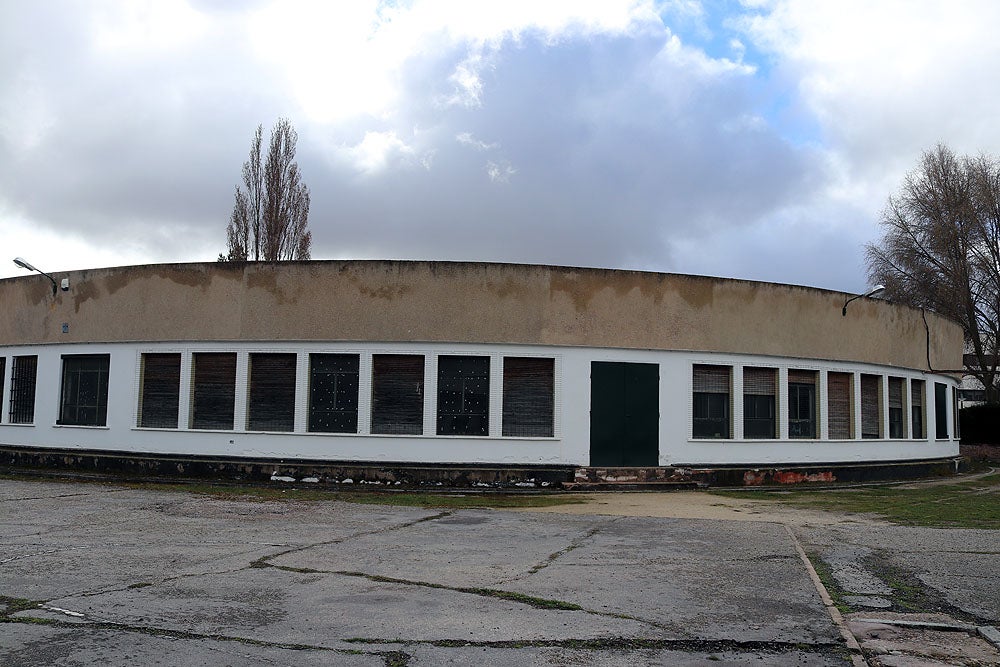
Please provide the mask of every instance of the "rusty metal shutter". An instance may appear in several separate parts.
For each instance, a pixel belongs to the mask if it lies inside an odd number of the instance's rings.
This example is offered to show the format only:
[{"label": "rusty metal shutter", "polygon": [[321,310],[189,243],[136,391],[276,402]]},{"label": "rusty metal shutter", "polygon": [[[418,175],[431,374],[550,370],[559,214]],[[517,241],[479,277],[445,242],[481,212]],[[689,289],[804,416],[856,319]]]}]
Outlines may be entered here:
[{"label": "rusty metal shutter", "polygon": [[504,357],[503,365],[502,435],[508,437],[554,437],[554,358]]},{"label": "rusty metal shutter", "polygon": [[375,354],[373,359],[372,418],[371,432],[375,434],[405,434],[420,435],[423,431],[424,355]]},{"label": "rusty metal shutter", "polygon": [[862,374],[860,379],[861,385],[861,406],[862,428],[862,438],[875,439],[880,437],[881,412],[879,402],[879,387],[882,377]]},{"label": "rusty metal shutter", "polygon": [[730,366],[700,365],[697,364],[693,366],[693,391],[696,393],[717,393],[730,394],[730,389],[731,370]]},{"label": "rusty metal shutter", "polygon": [[234,425],[236,366],[237,357],[236,353],[194,353],[192,373],[193,382],[191,423],[193,429],[232,430]]},{"label": "rusty metal shutter", "polygon": [[833,439],[851,439],[853,431],[852,406],[851,396],[852,392],[853,379],[851,373],[832,372],[828,373],[828,438]]},{"label": "rusty metal shutter", "polygon": [[248,431],[294,431],[295,384],[296,372],[296,353],[251,353],[249,357],[249,378]]},{"label": "rusty metal shutter", "polygon": [[810,370],[796,370],[790,369],[788,372],[788,382],[790,383],[815,385],[817,372]]},{"label": "rusty metal shutter", "polygon": [[141,389],[138,408],[138,426],[145,428],[178,428],[181,355],[177,353],[148,353],[142,355],[141,368]]},{"label": "rusty metal shutter", "polygon": [[745,367],[743,370],[743,390],[745,394],[772,396],[776,395],[776,370],[768,368],[757,368]]}]

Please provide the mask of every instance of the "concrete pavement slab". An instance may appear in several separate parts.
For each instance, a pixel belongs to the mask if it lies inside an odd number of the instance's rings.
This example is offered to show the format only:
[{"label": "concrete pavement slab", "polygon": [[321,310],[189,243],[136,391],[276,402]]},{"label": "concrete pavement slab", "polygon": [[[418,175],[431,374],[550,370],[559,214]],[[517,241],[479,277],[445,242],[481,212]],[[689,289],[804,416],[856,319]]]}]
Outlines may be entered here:
[{"label": "concrete pavement slab", "polygon": [[[33,655],[49,656],[55,664],[153,664],[161,652],[175,657],[170,664],[409,664],[462,661],[486,652],[481,664],[728,664],[767,661],[774,664],[844,664],[844,646],[782,525],[774,523],[528,514],[489,510],[435,510],[322,502],[281,502],[217,498],[152,488],[89,489],[90,485],[0,480],[0,544],[6,545],[0,568],[0,631],[11,641],[3,664],[35,664]],[[79,653],[44,653],[54,651],[78,644]]]}]

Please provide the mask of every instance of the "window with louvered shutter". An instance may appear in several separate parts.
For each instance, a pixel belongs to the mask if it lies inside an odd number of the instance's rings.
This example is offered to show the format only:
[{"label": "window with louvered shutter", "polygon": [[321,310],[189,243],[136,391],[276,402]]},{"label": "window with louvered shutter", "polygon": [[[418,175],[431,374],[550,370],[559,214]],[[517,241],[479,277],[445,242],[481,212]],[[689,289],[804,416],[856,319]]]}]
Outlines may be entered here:
[{"label": "window with louvered shutter", "polygon": [[502,435],[508,437],[554,437],[554,358],[504,357],[503,365]]},{"label": "window with louvered shutter", "polygon": [[371,432],[375,434],[403,434],[420,435],[423,431],[424,357],[420,355],[377,354],[373,356],[372,417]]},{"label": "window with louvered shutter", "polygon": [[249,388],[247,428],[252,431],[294,431],[294,418],[296,363],[296,353],[250,353],[249,358]]},{"label": "window with louvered shutter", "polygon": [[22,424],[28,424],[33,423],[35,402],[37,366],[37,355],[17,356],[12,358],[9,423]]},{"label": "window with louvered shutter", "polygon": [[309,419],[308,430],[313,432],[356,433],[358,428],[359,371],[360,361],[358,354],[310,354]]},{"label": "window with louvered shutter", "polygon": [[869,439],[876,439],[881,437],[881,407],[879,397],[881,380],[880,376],[862,374],[860,378],[861,390],[861,420],[862,438]]},{"label": "window with louvered shutter", "polygon": [[234,423],[236,367],[237,357],[236,353],[194,353],[192,357],[192,402],[191,427],[195,429],[220,430],[233,430]]},{"label": "window with louvered shutter", "polygon": [[911,382],[911,405],[912,427],[912,437],[915,439],[922,439],[926,437],[924,426],[925,421],[924,416],[924,381],[913,379]]},{"label": "window with louvered shutter", "polygon": [[775,412],[777,373],[776,369],[744,367],[743,372],[744,430],[744,437],[767,439],[776,437],[776,423]]},{"label": "window with louvered shutter", "polygon": [[828,438],[833,439],[851,439],[853,435],[853,421],[852,417],[853,403],[851,397],[853,386],[853,378],[851,373],[829,372],[828,377],[827,389],[828,393]]},{"label": "window with louvered shutter", "polygon": [[717,439],[727,439],[731,437],[730,412],[731,379],[732,369],[728,366],[703,365],[697,364],[693,366],[693,404],[692,408],[693,416],[692,433],[694,438]]},{"label": "window with louvered shutter", "polygon": [[178,428],[181,354],[175,353],[144,353],[141,358],[140,387],[138,410],[138,426],[146,428]]},{"label": "window with louvered shutter", "polygon": [[903,378],[891,377],[888,380],[888,401],[889,423],[889,438],[904,438],[903,399]]},{"label": "window with louvered shutter", "polygon": [[788,370],[788,422],[790,438],[813,439],[817,437],[817,412],[816,371],[800,370]]}]

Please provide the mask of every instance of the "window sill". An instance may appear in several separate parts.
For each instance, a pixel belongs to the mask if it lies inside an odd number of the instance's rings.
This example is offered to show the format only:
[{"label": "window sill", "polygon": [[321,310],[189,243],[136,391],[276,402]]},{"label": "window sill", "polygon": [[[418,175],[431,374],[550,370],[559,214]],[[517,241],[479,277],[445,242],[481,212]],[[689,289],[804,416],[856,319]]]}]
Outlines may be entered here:
[{"label": "window sill", "polygon": [[33,427],[36,425],[33,423],[23,423],[5,422],[0,425],[1,426],[24,427]]},{"label": "window sill", "polygon": [[63,424],[53,424],[51,427],[61,429],[65,428],[68,429],[75,429],[98,430],[110,430],[110,427],[103,425],[85,425]]}]

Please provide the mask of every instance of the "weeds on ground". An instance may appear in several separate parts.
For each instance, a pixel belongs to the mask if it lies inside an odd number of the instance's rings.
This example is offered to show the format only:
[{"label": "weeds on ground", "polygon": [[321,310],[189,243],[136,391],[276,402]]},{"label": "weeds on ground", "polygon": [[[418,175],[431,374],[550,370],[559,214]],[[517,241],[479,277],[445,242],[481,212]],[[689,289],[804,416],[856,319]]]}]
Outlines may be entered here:
[{"label": "weeds on ground", "polygon": [[201,494],[224,500],[271,501],[330,501],[415,507],[464,509],[469,508],[502,508],[543,507],[586,502],[583,499],[565,494],[504,493],[500,492],[452,493],[389,491],[350,491],[303,488],[286,488],[247,486],[233,486],[206,484],[151,484],[128,484],[134,488],[144,488]]},{"label": "weeds on ground", "polygon": [[877,486],[819,490],[782,488],[780,493],[753,491],[711,491],[717,494],[746,499],[752,493],[754,500],[783,503],[805,508],[864,514],[874,514],[899,525],[955,528],[1000,529],[1000,470],[986,476],[971,480],[955,479],[954,483],[904,486]]}]

